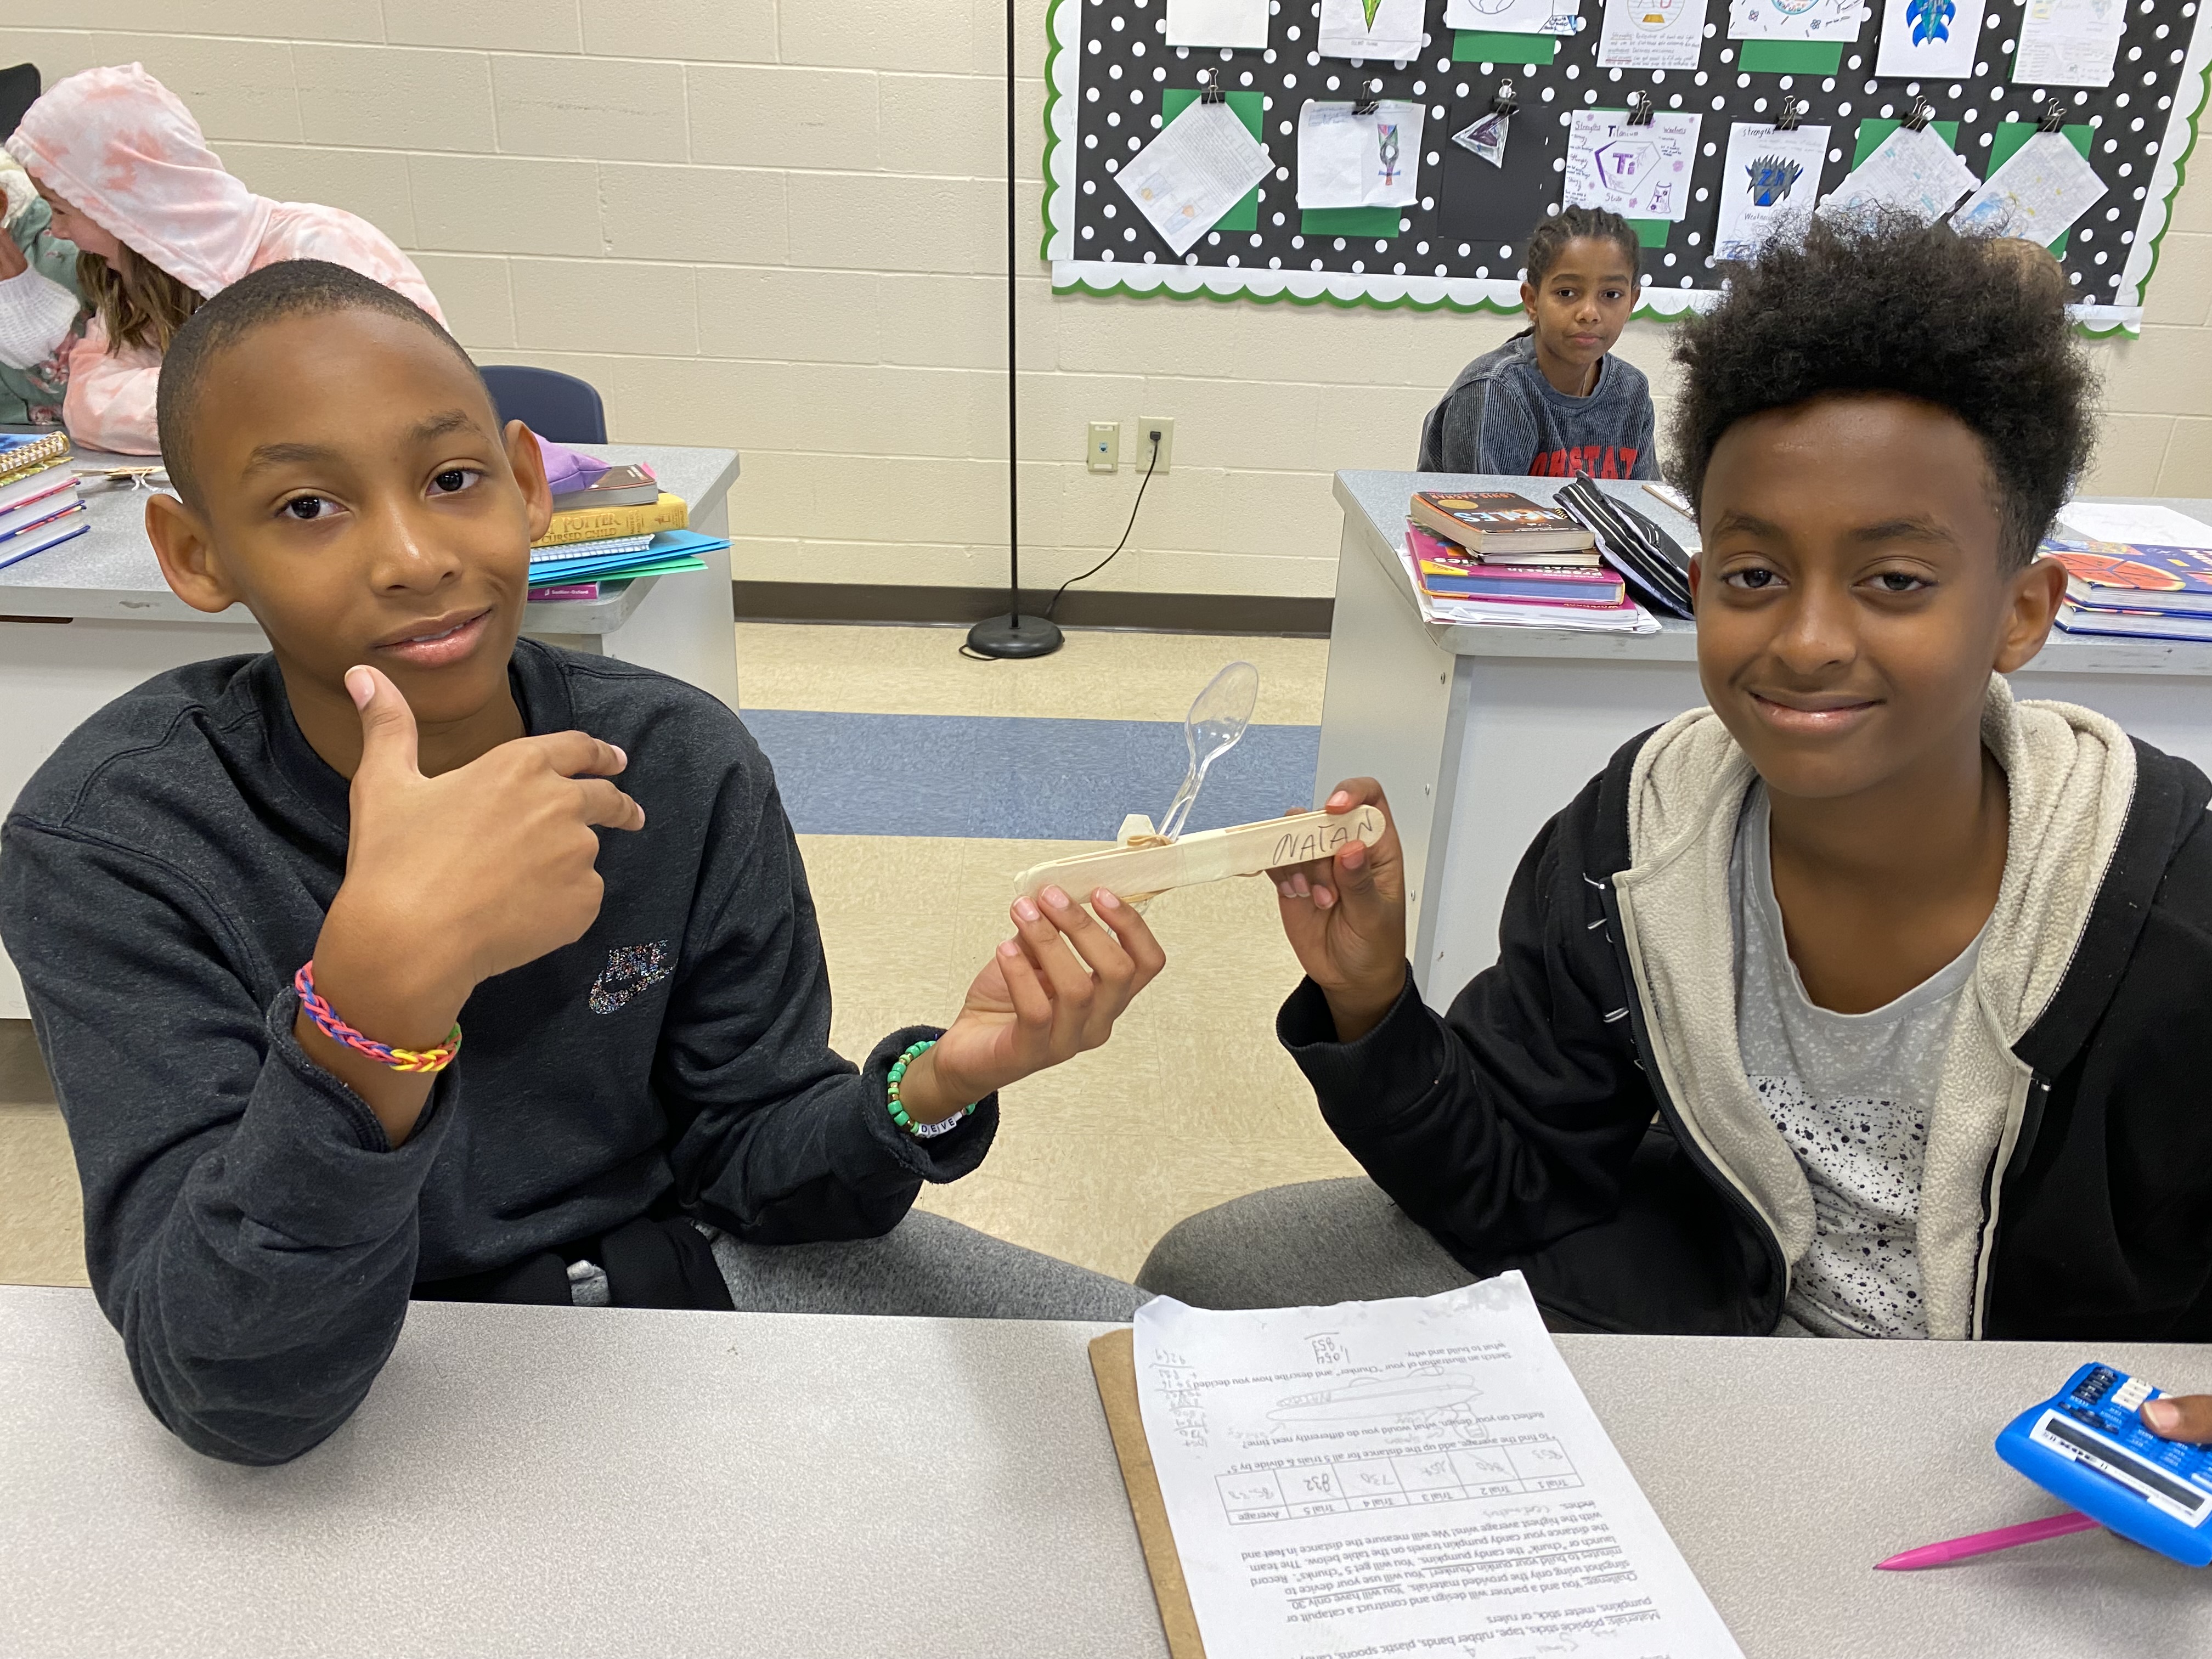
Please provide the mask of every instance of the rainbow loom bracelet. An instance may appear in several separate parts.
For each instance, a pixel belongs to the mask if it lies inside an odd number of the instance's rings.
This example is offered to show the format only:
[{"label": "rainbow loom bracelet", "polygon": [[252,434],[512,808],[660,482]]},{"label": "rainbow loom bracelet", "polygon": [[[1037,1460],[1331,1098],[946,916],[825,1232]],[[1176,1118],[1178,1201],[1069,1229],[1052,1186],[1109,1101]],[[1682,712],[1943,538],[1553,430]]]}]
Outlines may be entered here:
[{"label": "rainbow loom bracelet", "polygon": [[295,986],[301,1006],[317,1028],[335,1042],[402,1073],[435,1073],[451,1064],[460,1048],[462,1033],[457,1022],[442,1045],[426,1050],[400,1049],[372,1040],[346,1024],[315,990],[312,976],[312,958],[295,973]]},{"label": "rainbow loom bracelet", "polygon": [[930,1139],[950,1132],[975,1111],[975,1103],[968,1103],[963,1111],[932,1124],[919,1124],[911,1120],[900,1098],[901,1082],[911,1062],[936,1044],[934,1040],[925,1040],[909,1046],[890,1066],[887,1077],[887,1103],[890,1115],[896,1125],[918,1139]]}]

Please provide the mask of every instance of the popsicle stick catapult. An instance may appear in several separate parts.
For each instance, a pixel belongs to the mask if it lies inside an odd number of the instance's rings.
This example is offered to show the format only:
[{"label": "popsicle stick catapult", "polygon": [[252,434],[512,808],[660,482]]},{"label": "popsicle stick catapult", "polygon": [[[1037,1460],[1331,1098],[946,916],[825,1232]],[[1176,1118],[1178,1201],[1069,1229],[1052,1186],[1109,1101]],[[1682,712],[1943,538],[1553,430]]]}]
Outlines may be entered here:
[{"label": "popsicle stick catapult", "polygon": [[1333,856],[1355,841],[1370,847],[1382,837],[1386,823],[1384,814],[1374,805],[1364,805],[1339,815],[1317,811],[1192,834],[1167,843],[1153,834],[1150,819],[1133,814],[1122,823],[1120,844],[1109,848],[1038,864],[1016,878],[1017,895],[1034,898],[1048,884],[1057,884],[1080,903],[1101,886],[1127,902],[1138,902],[1171,889],[1263,873],[1269,869]]}]

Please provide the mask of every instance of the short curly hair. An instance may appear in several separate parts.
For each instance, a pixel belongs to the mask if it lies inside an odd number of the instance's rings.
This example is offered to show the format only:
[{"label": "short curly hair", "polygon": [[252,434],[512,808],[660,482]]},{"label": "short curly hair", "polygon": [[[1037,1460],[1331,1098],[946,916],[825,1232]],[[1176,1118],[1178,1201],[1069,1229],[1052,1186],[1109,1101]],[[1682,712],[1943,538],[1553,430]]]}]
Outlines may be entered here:
[{"label": "short curly hair", "polygon": [[2094,449],[2095,377],[2065,318],[2066,286],[2052,259],[2040,249],[1885,216],[1836,222],[1817,216],[1798,237],[1777,237],[1753,260],[1730,267],[1722,302],[1681,327],[1673,354],[1685,371],[1672,422],[1674,480],[1695,504],[1721,436],[1738,421],[1832,393],[1891,392],[1948,409],[1978,436],[1988,459],[2001,520],[2000,559],[2008,572],[2028,564]]}]

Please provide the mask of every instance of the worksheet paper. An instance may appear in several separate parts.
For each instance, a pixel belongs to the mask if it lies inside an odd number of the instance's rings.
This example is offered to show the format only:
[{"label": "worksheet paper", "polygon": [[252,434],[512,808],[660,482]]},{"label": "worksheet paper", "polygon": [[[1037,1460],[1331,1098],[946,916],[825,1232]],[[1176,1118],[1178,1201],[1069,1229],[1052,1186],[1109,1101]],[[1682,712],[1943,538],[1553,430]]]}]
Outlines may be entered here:
[{"label": "worksheet paper", "polygon": [[2117,50],[2126,24],[2126,0],[2027,0],[2011,80],[2040,86],[2108,87],[2113,78]]},{"label": "worksheet paper", "polygon": [[1134,1316],[1134,1355],[1142,1421],[1207,1659],[1343,1659],[1385,1653],[1490,1659],[1571,1654],[1585,1659],[1741,1659],[1739,1650],[1606,1435],[1547,1334],[1521,1274],[1516,1272],[1433,1297],[1224,1313],[1156,1298]]},{"label": "worksheet paper", "polygon": [[1632,125],[1625,111],[1584,110],[1573,111],[1563,186],[1564,204],[1604,208],[1631,219],[1681,221],[1691,204],[1690,175],[1696,154],[1701,116],[1660,112],[1646,125]]},{"label": "worksheet paper", "polygon": [[1716,256],[1725,260],[1749,259],[1776,232],[1808,222],[1817,197],[1831,129],[1825,125],[1802,125],[1788,131],[1765,125],[1736,124],[1731,129],[1719,190],[1719,211],[1713,246]]},{"label": "worksheet paper", "polygon": [[2107,187],[2065,135],[2039,131],[2030,136],[1957,211],[1951,222],[1965,234],[2019,238],[2047,246],[2066,233],[2106,192]]},{"label": "worksheet paper", "polygon": [[1578,31],[1581,0],[1447,0],[1443,21],[1448,28],[1470,31],[1570,36]]},{"label": "worksheet paper", "polygon": [[1145,149],[1115,175],[1116,183],[1178,256],[1183,254],[1272,170],[1266,152],[1226,103],[1208,104],[1202,99],[1191,102]]},{"label": "worksheet paper", "polygon": [[2165,506],[2078,502],[2069,502],[2058,514],[2060,525],[2081,537],[2095,541],[2212,550],[2212,527]]},{"label": "worksheet paper", "polygon": [[1322,0],[1316,46],[1320,57],[1406,62],[1419,55],[1423,47],[1425,0]]},{"label": "worksheet paper", "polygon": [[1923,222],[1931,223],[1946,215],[1978,181],[1932,128],[1914,129],[1900,125],[1820,204],[1822,214],[1847,217],[1856,208],[1893,208],[1914,214]]},{"label": "worksheet paper", "polygon": [[1270,0],[1165,0],[1166,45],[1203,47],[1264,48],[1267,42]]},{"label": "worksheet paper", "polygon": [[1885,0],[1875,73],[1882,77],[1965,78],[1972,72],[1983,22],[1984,0]]},{"label": "worksheet paper", "polygon": [[1626,69],[1696,69],[1704,40],[1706,0],[1605,0],[1597,60],[1599,67]]},{"label": "worksheet paper", "polygon": [[1856,40],[1861,25],[1872,13],[1863,0],[1731,0],[1729,35],[1731,39],[1847,42]]},{"label": "worksheet paper", "polygon": [[1404,206],[1418,199],[1417,182],[1425,107],[1421,103],[1382,100],[1371,113],[1356,114],[1352,103],[1310,101],[1303,106],[1299,118],[1297,204],[1301,209],[1368,206]]}]

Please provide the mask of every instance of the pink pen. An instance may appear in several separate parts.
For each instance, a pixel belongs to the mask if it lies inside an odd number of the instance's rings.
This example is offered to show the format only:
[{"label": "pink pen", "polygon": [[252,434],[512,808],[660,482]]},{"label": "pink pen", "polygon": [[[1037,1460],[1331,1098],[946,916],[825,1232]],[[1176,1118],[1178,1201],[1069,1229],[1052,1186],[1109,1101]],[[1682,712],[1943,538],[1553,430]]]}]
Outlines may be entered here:
[{"label": "pink pen", "polygon": [[1877,1571],[1910,1571],[1938,1566],[1966,1558],[2099,1528],[2100,1522],[2076,1512],[2067,1511],[2050,1517],[1912,1548],[1876,1564]]}]

